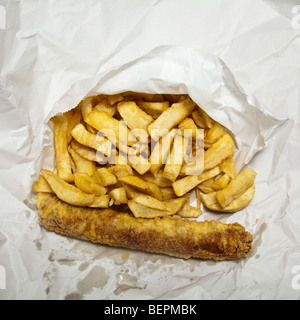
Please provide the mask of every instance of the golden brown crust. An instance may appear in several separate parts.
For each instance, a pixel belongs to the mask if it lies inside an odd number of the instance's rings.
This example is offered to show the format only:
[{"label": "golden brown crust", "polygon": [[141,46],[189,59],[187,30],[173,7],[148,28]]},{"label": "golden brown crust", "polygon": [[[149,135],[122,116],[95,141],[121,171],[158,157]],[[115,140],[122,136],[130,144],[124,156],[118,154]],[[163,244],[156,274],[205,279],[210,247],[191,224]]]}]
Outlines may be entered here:
[{"label": "golden brown crust", "polygon": [[168,217],[150,219],[136,218],[131,214],[123,213],[109,209],[99,209],[83,208],[72,206],[60,200],[54,194],[42,193],[37,194],[37,206],[39,210],[40,220],[41,225],[50,230],[62,234],[107,245],[124,247],[130,249],[137,249],[155,253],[161,253],[186,259],[191,257],[196,258],[220,260],[231,260],[248,256],[252,249],[252,238],[251,234],[245,231],[244,227],[237,223],[227,225],[216,221],[209,221],[199,222]]}]

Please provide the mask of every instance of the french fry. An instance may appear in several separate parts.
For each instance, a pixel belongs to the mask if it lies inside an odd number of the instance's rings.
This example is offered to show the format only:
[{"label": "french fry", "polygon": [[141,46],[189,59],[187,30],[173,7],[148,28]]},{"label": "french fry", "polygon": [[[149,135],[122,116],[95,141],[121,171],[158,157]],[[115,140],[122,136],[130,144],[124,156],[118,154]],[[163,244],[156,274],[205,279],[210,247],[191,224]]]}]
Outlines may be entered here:
[{"label": "french fry", "polygon": [[115,205],[126,204],[128,201],[127,194],[126,196],[126,191],[124,187],[118,187],[120,188],[116,188],[110,191],[110,195],[113,200]]},{"label": "french fry", "polygon": [[74,174],[74,181],[76,186],[81,190],[87,193],[92,194],[99,196],[107,193],[107,188],[106,188],[98,183],[97,179],[86,174],[77,172],[75,173]]},{"label": "french fry", "polygon": [[67,136],[67,140],[68,144],[72,141],[73,137],[72,136],[72,131],[75,126],[80,123],[81,119],[82,119],[82,115],[80,107],[79,106],[65,113],[64,114],[64,115],[67,119],[68,123]]},{"label": "french fry", "polygon": [[104,111],[106,112],[112,117],[114,116],[117,110],[117,107],[113,105],[110,104],[107,98],[105,98],[97,104],[94,108],[100,111]]},{"label": "french fry", "polygon": [[165,129],[169,130],[169,131],[179,124],[180,122],[191,114],[195,106],[195,104],[191,99],[187,98],[187,99],[181,102],[175,103],[169,108],[162,113],[157,119],[148,126],[148,131],[150,135],[153,140],[158,141],[161,132]]},{"label": "french fry", "polygon": [[58,172],[59,177],[68,182],[73,182],[72,168],[71,167],[70,156],[68,152],[68,142],[67,138],[68,126],[68,121],[66,117],[62,115],[56,115],[51,120],[53,124],[54,139],[55,145],[56,161],[56,165]]},{"label": "french fry", "polygon": [[134,101],[126,101],[124,102],[119,102],[117,106],[117,110],[125,122],[126,121],[127,125],[131,130],[138,129],[142,129],[147,132],[148,125],[152,122],[153,122],[153,118],[145,112],[140,108],[138,106]]},{"label": "french fry", "polygon": [[85,146],[81,144],[75,140],[73,140],[70,145],[71,149],[72,149],[82,157],[88,160],[92,161],[97,162],[97,154],[96,150],[89,147]]},{"label": "french fry", "polygon": [[180,123],[179,123],[178,127],[180,131],[181,131],[185,138],[189,138],[187,137],[190,136],[195,139],[197,135],[197,129],[198,129],[195,123],[192,118],[186,118]]},{"label": "french fry", "polygon": [[111,139],[111,142],[114,144],[118,143],[120,145],[131,146],[135,143],[129,140],[130,132],[128,128],[116,118],[114,118],[104,111],[102,111],[95,109],[90,113],[89,113],[85,120],[90,125],[99,131],[100,131],[107,135],[108,139]]},{"label": "french fry", "polygon": [[232,201],[240,196],[248,189],[253,185],[257,174],[256,172],[249,168],[247,168],[243,170],[243,171],[239,173],[235,179],[231,180],[231,182],[223,189],[216,192],[216,197],[219,203],[223,208],[229,205]]},{"label": "french fry", "polygon": [[172,187],[160,187],[161,193],[162,191],[163,200],[167,200],[176,198],[177,197]]},{"label": "french fry", "polygon": [[234,143],[231,137],[228,133],[226,133],[220,137],[211,147],[204,152],[204,166],[205,170],[210,169],[218,165],[225,159],[234,153],[235,147]]},{"label": "french fry", "polygon": [[35,181],[33,185],[32,190],[37,193],[42,192],[53,193],[53,191],[51,187],[44,176],[42,175],[40,175],[37,181]]},{"label": "french fry", "polygon": [[77,153],[74,149],[70,148],[69,149],[69,153],[71,154],[72,158],[75,163],[76,168],[76,172],[87,174],[87,175],[92,176],[95,174],[96,170],[96,163],[93,161],[88,160],[83,157]]},{"label": "french fry", "polygon": [[140,218],[150,218],[161,217],[165,217],[176,214],[182,207],[186,202],[187,201],[187,197],[183,197],[179,198],[163,201],[166,206],[168,210],[164,210],[156,209],[146,206],[136,202],[135,201],[134,199],[128,201],[128,205],[135,217]]},{"label": "french fry", "polygon": [[176,213],[181,217],[186,218],[198,218],[202,213],[201,209],[200,208],[196,208],[192,206],[187,203]]},{"label": "french fry", "polygon": [[146,102],[142,100],[138,100],[137,103],[140,108],[144,110],[147,114],[151,115],[153,119],[157,119],[163,112],[169,108],[169,101],[159,102]]},{"label": "french fry", "polygon": [[119,181],[123,182],[138,189],[159,200],[162,200],[162,193],[158,186],[154,183],[142,180],[141,178],[134,176],[128,176],[126,177],[120,178]]},{"label": "french fry", "polygon": [[226,174],[223,175],[219,178],[216,180],[215,179],[211,185],[211,187],[215,190],[221,190],[225,188],[228,184],[230,181],[230,177]]},{"label": "french fry", "polygon": [[110,195],[108,194],[103,194],[105,195],[95,196],[95,197],[91,205],[89,205],[89,207],[94,208],[108,208],[109,206],[110,199]]},{"label": "french fry", "polygon": [[232,179],[236,178],[237,173],[236,172],[234,161],[232,155],[230,156],[221,162],[220,166],[221,166],[222,171],[226,174]]},{"label": "french fry", "polygon": [[96,135],[89,132],[86,129],[82,124],[78,124],[72,131],[72,134],[75,140],[81,144],[93,149],[94,149],[102,153],[106,156],[110,157],[111,155],[112,146],[111,142],[104,138],[105,137],[101,138]]},{"label": "french fry", "polygon": [[159,210],[165,210],[170,211],[170,210],[163,201],[161,201],[148,195],[140,195],[134,198],[134,202],[145,206],[151,208]]},{"label": "french fry", "polygon": [[142,179],[156,184],[157,186],[162,187],[172,187],[172,181],[165,177],[164,178],[163,172],[164,171],[160,170],[159,171],[154,174],[153,174],[150,172],[148,172],[141,177]]},{"label": "french fry", "polygon": [[98,180],[100,184],[106,187],[107,186],[113,185],[117,183],[118,181],[115,175],[108,170],[108,168],[100,168],[98,169],[97,170],[95,176]]},{"label": "french fry", "polygon": [[57,175],[48,170],[42,169],[42,173],[46,179],[52,189],[57,196],[59,198],[63,201],[72,205],[77,206],[88,206],[92,204],[96,195],[86,193],[74,186],[68,183]]},{"label": "french fry", "polygon": [[116,165],[109,167],[108,170],[110,172],[118,178],[118,179],[123,177],[133,175],[133,171],[131,167],[127,164],[116,164]]},{"label": "french fry", "polygon": [[227,206],[223,207],[220,205],[218,201],[216,196],[216,192],[209,193],[207,194],[203,194],[201,195],[201,199],[205,207],[211,210],[219,212],[224,212],[233,213],[241,210],[248,206],[249,204],[252,200],[254,196],[255,192],[255,186],[253,185],[249,188],[243,193],[238,197],[231,201]]},{"label": "french fry", "polygon": [[205,136],[205,144],[210,144],[210,145],[216,142],[223,134],[227,132],[227,129],[218,123],[216,121],[213,126],[208,130]]},{"label": "french fry", "polygon": [[163,173],[163,176],[173,182],[176,180],[180,173],[181,168],[184,160],[184,156],[187,149],[187,144],[184,139],[181,135],[177,135],[176,137],[175,135],[173,146],[166,162]]},{"label": "french fry", "polygon": [[220,167],[216,165],[216,167],[203,172],[200,176],[195,175],[187,176],[174,182],[172,185],[175,192],[178,197],[182,196],[188,192],[204,181],[205,181],[213,177],[218,175],[221,171]]},{"label": "french fry", "polygon": [[158,172],[158,171],[165,162],[169,152],[175,136],[177,132],[177,130],[173,129],[158,142],[156,144],[150,156],[150,161],[151,165],[150,170],[152,174],[154,174]]}]

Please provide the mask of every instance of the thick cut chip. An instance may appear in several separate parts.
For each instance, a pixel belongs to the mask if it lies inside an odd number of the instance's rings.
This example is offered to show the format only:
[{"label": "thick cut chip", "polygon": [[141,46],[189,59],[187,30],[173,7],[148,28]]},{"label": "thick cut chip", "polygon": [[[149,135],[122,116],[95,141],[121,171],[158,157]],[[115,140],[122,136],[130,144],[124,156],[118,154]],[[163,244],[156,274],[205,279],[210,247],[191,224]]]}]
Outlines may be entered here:
[{"label": "thick cut chip", "polygon": [[109,157],[111,156],[111,152],[112,146],[111,142],[106,139],[103,137],[99,137],[98,135],[90,133],[86,129],[82,124],[78,124],[72,131],[72,134],[75,140],[81,144],[98,151]]},{"label": "thick cut chip", "polygon": [[230,181],[230,177],[226,174],[225,174],[219,178],[216,181],[215,179],[211,185],[211,187],[215,190],[221,190],[225,188],[227,186]]},{"label": "thick cut chip", "polygon": [[232,179],[236,178],[237,173],[236,172],[235,164],[234,163],[233,156],[231,155],[223,161],[222,162],[220,165],[223,172],[226,174]]},{"label": "thick cut chip", "polygon": [[166,178],[173,182],[176,180],[180,173],[180,172],[184,158],[185,153],[187,149],[188,145],[182,137],[181,135],[177,135],[174,139],[174,143],[171,152],[170,152],[164,168],[163,175]]},{"label": "thick cut chip", "polygon": [[124,187],[118,187],[120,188],[116,188],[110,191],[111,198],[113,199],[115,205],[117,205],[126,204],[128,201],[127,194],[126,196],[126,191]]},{"label": "thick cut chip", "polygon": [[165,210],[170,211],[164,202],[152,197],[148,195],[140,195],[134,198],[134,202],[138,203],[147,207],[159,210]]},{"label": "thick cut chip", "polygon": [[124,123],[121,122],[117,119],[110,116],[107,112],[98,110],[99,109],[94,109],[86,118],[86,122],[93,127],[98,130],[102,132],[110,139],[113,144],[128,146],[132,146],[135,142],[129,140],[130,131],[129,130]]},{"label": "thick cut chip", "polygon": [[209,179],[218,175],[221,171],[219,166],[216,167],[211,169],[203,172],[201,175],[197,176],[198,175],[187,176],[174,182],[172,185],[175,192],[178,197],[179,197],[185,194],[191,190],[199,184]]},{"label": "thick cut chip", "polygon": [[73,140],[70,145],[72,149],[76,151],[80,156],[88,160],[92,161],[97,162],[97,152],[96,150],[89,147],[83,145],[79,143],[75,140]]},{"label": "thick cut chip", "polygon": [[172,199],[164,201],[164,203],[166,206],[168,210],[164,210],[156,209],[143,205],[134,201],[136,200],[134,199],[128,201],[128,205],[135,217],[143,218],[147,218],[164,217],[176,214],[183,206],[187,201],[189,197],[182,197],[180,198]]},{"label": "thick cut chip", "polygon": [[195,218],[199,217],[202,213],[201,209],[200,208],[196,208],[187,203],[182,207],[182,209],[177,212],[178,215],[184,218]]},{"label": "thick cut chip", "polygon": [[127,164],[117,164],[108,168],[109,172],[110,172],[115,175],[118,179],[124,177],[128,176],[133,175],[133,171],[131,167]]},{"label": "thick cut chip", "polygon": [[90,194],[86,193],[74,186],[68,183],[62,179],[57,175],[48,170],[42,169],[42,173],[58,198],[65,202],[75,206],[88,206],[92,204],[94,200],[95,195]]},{"label": "thick cut chip", "polygon": [[205,170],[210,169],[218,165],[225,159],[234,153],[235,147],[234,143],[231,137],[228,133],[225,133],[222,137],[207,150],[204,153],[204,166]]},{"label": "thick cut chip", "polygon": [[179,130],[181,131],[185,138],[190,138],[188,137],[196,138],[198,129],[195,123],[192,118],[185,118],[178,126]]},{"label": "thick cut chip", "polygon": [[106,194],[105,195],[95,196],[94,200],[90,206],[89,204],[89,207],[96,208],[108,208],[109,206],[110,199],[110,195]]},{"label": "thick cut chip", "polygon": [[104,186],[108,186],[116,184],[118,181],[115,175],[108,170],[108,168],[98,168],[97,171],[95,175],[98,180],[99,180],[100,184]]},{"label": "thick cut chip", "polygon": [[106,194],[107,190],[103,185],[98,184],[94,178],[86,174],[76,172],[74,175],[74,181],[76,186],[83,191],[90,194],[94,194],[99,196],[105,194]]},{"label": "thick cut chip", "polygon": [[157,119],[148,126],[148,131],[151,136],[152,140],[158,141],[162,131],[165,130],[169,131],[179,124],[183,120],[191,114],[196,104],[189,98],[182,101],[174,104],[169,108],[162,113]]},{"label": "thick cut chip", "polygon": [[150,170],[153,174],[157,173],[164,163],[166,163],[167,157],[169,152],[175,136],[178,130],[174,129],[167,134],[167,135],[163,136],[159,142],[157,142],[150,156],[150,160],[151,166]]},{"label": "thick cut chip", "polygon": [[91,161],[86,159],[77,153],[74,149],[70,148],[69,147],[69,152],[71,155],[74,162],[75,162],[76,172],[83,173],[92,176],[95,174],[96,170],[96,165],[94,161]]},{"label": "thick cut chip", "polygon": [[232,201],[240,196],[248,189],[253,185],[257,174],[256,172],[249,168],[247,168],[243,170],[243,171],[239,173],[235,179],[231,180],[231,182],[223,189],[216,192],[216,197],[219,203],[222,207],[225,207],[229,205]]},{"label": "thick cut chip", "polygon": [[80,107],[79,106],[65,113],[64,114],[64,115],[67,119],[68,123],[67,138],[68,143],[70,143],[71,142],[73,138],[72,135],[72,131],[75,126],[80,123],[81,119],[82,119],[82,115]]},{"label": "thick cut chip", "polygon": [[155,183],[157,186],[162,187],[172,187],[172,181],[168,179],[163,176],[163,171],[161,170],[160,169],[157,173],[153,174],[150,172],[148,172],[141,177],[144,180]]},{"label": "thick cut chip", "polygon": [[216,196],[216,192],[209,193],[207,194],[203,194],[201,195],[201,199],[205,207],[211,210],[220,212],[224,212],[233,213],[241,210],[248,206],[249,204],[252,200],[254,196],[256,187],[254,185],[249,188],[237,198],[230,202],[227,206],[223,207],[220,205],[218,201]]},{"label": "thick cut chip", "polygon": [[109,103],[108,99],[104,98],[106,99],[104,99],[96,105],[95,104],[95,109],[100,110],[98,111],[103,111],[107,112],[110,116],[114,116],[115,112],[116,114],[117,107]]},{"label": "thick cut chip", "polygon": [[151,115],[153,119],[157,119],[163,112],[169,108],[169,101],[159,102],[146,102],[142,100],[137,101],[137,102],[140,108],[144,110],[147,114]]},{"label": "thick cut chip", "polygon": [[223,134],[227,132],[227,129],[218,123],[216,121],[215,123],[207,132],[205,136],[205,144],[209,144],[210,145],[216,142]]},{"label": "thick cut chip", "polygon": [[148,126],[152,121],[153,123],[153,118],[145,112],[140,108],[137,105],[134,101],[129,101],[125,102],[121,102],[117,104],[117,109],[124,121],[126,121],[128,127],[132,130],[137,129],[141,129],[145,130],[146,133],[147,131]]},{"label": "thick cut chip", "polygon": [[37,181],[35,181],[33,185],[32,190],[37,193],[42,192],[53,193],[53,191],[51,187],[44,176],[42,175],[40,175]]},{"label": "thick cut chip", "polygon": [[70,156],[68,152],[68,141],[67,137],[68,127],[68,121],[66,117],[62,115],[56,115],[51,120],[53,124],[54,139],[55,145],[56,161],[56,165],[58,172],[59,177],[64,180],[68,182],[73,182],[73,177],[71,165]]},{"label": "thick cut chip", "polygon": [[141,178],[134,176],[128,176],[126,177],[120,178],[119,181],[123,182],[140,190],[157,199],[162,200],[162,193],[158,186],[154,183],[142,180]]}]

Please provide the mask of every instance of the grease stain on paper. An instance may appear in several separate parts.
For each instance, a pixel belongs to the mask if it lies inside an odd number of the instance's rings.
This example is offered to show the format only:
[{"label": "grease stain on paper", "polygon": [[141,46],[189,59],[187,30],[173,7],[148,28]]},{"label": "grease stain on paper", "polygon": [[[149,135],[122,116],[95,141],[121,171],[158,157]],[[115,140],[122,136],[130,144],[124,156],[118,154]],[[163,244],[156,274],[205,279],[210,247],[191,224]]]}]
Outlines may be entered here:
[{"label": "grease stain on paper", "polygon": [[94,266],[83,279],[78,282],[76,287],[77,291],[71,293],[65,296],[65,300],[75,300],[73,299],[79,300],[84,298],[84,296],[90,293],[95,289],[101,289],[106,285],[108,281],[108,277],[104,268],[100,266]]}]

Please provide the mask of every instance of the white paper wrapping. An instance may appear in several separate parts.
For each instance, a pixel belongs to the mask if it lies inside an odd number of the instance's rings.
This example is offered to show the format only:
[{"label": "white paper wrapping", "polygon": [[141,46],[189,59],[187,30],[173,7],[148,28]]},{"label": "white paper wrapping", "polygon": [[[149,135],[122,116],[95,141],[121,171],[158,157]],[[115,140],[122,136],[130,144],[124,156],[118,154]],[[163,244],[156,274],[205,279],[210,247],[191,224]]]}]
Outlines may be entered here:
[{"label": "white paper wrapping", "polygon": [[[181,1],[132,1],[130,6],[124,1],[62,1],[44,1],[37,5],[30,1],[0,1],[6,9],[6,30],[0,30],[1,52],[0,103],[1,108],[0,127],[0,191],[0,299],[263,299],[300,298],[296,266],[300,264],[299,182],[299,81],[299,30],[293,28],[286,17],[289,7],[276,6],[276,1],[271,7],[260,1],[247,1],[241,6],[239,1],[228,1],[225,8],[217,1],[185,1],[183,6]],[[230,262],[219,262],[177,259],[166,256],[103,246],[60,236],[39,227],[34,195],[30,190],[42,167],[50,168],[54,166],[52,134],[47,124],[51,115],[71,109],[85,96],[100,93],[111,94],[128,90],[155,93],[187,93],[212,117],[230,129],[236,138],[237,148],[236,164],[240,170],[245,163],[258,172],[256,181],[257,191],[254,199],[247,209],[232,215],[205,213],[198,220],[213,219],[228,223],[239,222],[254,236],[253,252],[249,258]]]}]

